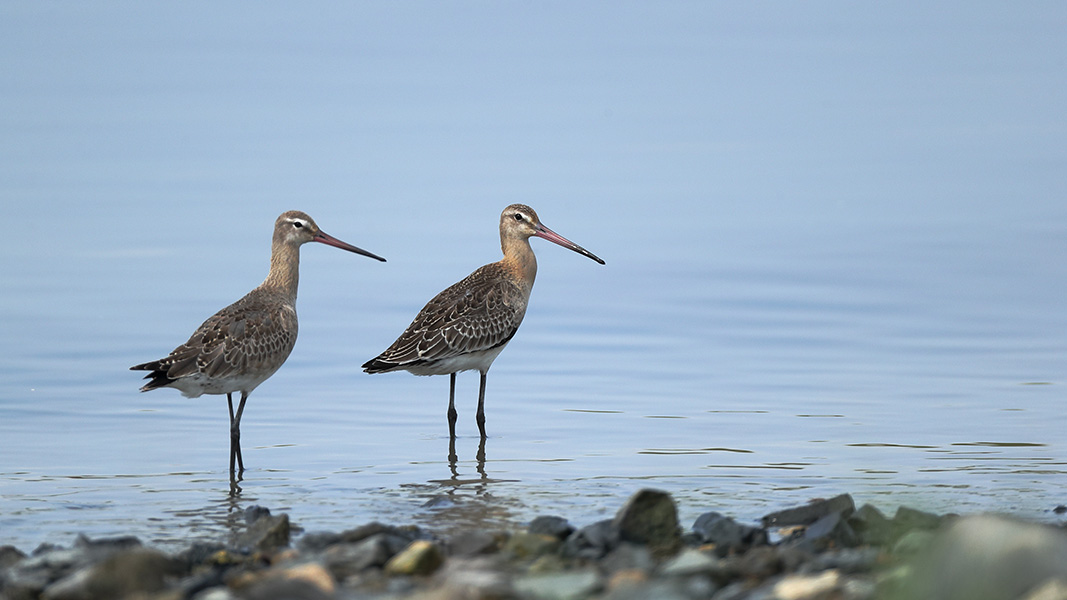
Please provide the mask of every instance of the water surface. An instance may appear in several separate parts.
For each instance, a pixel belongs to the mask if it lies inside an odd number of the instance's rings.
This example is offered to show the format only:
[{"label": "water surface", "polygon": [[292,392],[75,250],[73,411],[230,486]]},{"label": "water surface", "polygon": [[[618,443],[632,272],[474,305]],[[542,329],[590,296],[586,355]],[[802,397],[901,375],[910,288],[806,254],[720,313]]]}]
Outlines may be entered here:
[{"label": "water surface", "polygon": [[[373,520],[446,529],[521,523],[541,513],[561,514],[579,525],[611,515],[635,489],[654,486],[675,494],[685,526],[707,509],[751,521],[771,510],[843,492],[890,512],[902,504],[938,512],[1004,511],[1052,521],[1067,482],[1063,385],[1067,338],[1067,192],[1061,7],[880,14],[877,7],[851,7],[829,19],[786,4],[779,13],[678,3],[653,12],[636,6],[564,17],[551,8],[353,7],[313,15],[288,7],[213,7],[214,20],[171,8],[4,6],[4,92],[0,97],[0,189],[7,223],[0,241],[0,541],[29,550],[41,542],[70,543],[74,535],[136,534],[165,548],[224,535],[250,504],[287,512],[305,530],[342,529]],[[266,273],[272,220],[290,207],[308,211],[328,233],[389,258],[385,265],[316,244],[302,249],[300,341],[286,366],[252,394],[242,425],[246,473],[239,498],[227,496],[227,413],[221,397],[183,398],[173,389],[143,394],[128,366],[163,356],[209,315],[258,284]],[[432,295],[498,255],[497,217],[511,201],[532,204],[546,224],[606,259],[606,266],[534,239],[540,270],[526,322],[490,372],[484,447],[474,424],[477,375],[460,375],[454,462],[446,435],[447,378],[363,374],[358,366],[385,348]]]}]

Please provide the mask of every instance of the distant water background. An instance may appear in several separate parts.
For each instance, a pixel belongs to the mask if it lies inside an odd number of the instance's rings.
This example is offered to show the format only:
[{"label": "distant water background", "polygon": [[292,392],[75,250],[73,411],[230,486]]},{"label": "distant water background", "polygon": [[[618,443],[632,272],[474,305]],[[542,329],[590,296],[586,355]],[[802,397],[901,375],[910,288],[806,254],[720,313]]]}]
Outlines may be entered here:
[{"label": "distant water background", "polygon": [[[539,514],[560,514],[580,526],[611,515],[638,488],[671,491],[685,525],[712,509],[751,523],[769,511],[844,492],[891,513],[900,504],[937,512],[1001,511],[1056,522],[1052,508],[1067,501],[1067,44],[1067,4],[941,3],[911,6],[840,3],[358,3],[326,6],[279,3],[8,3],[0,4],[0,480],[0,544],[70,543],[76,535],[134,534],[163,548],[224,535],[248,505],[263,504],[308,530],[343,530],[372,520],[442,529],[520,524]],[[184,398],[171,389],[141,395],[131,365],[164,356],[210,315],[257,285],[266,274],[272,221],[285,209],[305,209],[328,233],[388,258],[383,264],[313,243],[302,250],[299,342],[287,365],[252,395],[242,425],[246,472],[240,497],[227,497],[227,416],[222,397]],[[540,240],[532,240],[541,267],[526,321],[489,373],[487,440],[481,454],[474,418],[478,375],[459,376],[457,462],[450,465],[446,419],[448,378],[363,374],[358,366],[388,346],[430,296],[498,256],[497,215],[513,201],[532,205],[547,225],[606,259],[604,266]]]}]

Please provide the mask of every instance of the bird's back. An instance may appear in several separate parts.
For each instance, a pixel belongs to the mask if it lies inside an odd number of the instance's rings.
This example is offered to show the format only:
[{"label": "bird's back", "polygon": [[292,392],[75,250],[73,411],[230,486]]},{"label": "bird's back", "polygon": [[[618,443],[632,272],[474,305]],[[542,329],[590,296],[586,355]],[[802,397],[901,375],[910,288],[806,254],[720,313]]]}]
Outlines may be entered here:
[{"label": "bird's back", "polygon": [[130,369],[151,371],[145,378],[149,380],[141,389],[147,391],[162,387],[174,387],[191,397],[207,394],[220,394],[238,391],[249,392],[273,374],[285,362],[295,345],[298,329],[295,307],[280,293],[262,286],[207,319],[187,341],[162,359],[135,366]]},{"label": "bird's back", "polygon": [[441,374],[478,367],[477,361],[468,363],[452,361],[465,356],[474,357],[488,354],[490,363],[497,353],[515,334],[524,317],[529,293],[515,279],[513,275],[501,262],[483,266],[464,279],[444,290],[427,303],[400,337],[380,355],[364,364],[363,369],[370,374],[405,369],[417,374]]}]

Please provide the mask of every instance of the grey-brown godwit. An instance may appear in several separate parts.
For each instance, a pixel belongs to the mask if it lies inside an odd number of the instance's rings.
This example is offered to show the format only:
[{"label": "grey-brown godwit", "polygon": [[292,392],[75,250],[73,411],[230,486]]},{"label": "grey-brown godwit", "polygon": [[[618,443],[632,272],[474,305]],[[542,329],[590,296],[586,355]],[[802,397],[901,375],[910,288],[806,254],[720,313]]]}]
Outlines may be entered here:
[{"label": "grey-brown godwit", "polygon": [[[247,398],[254,389],[278,370],[290,355],[297,339],[298,323],[295,305],[297,295],[300,246],[308,242],[319,242],[382,261],[386,259],[335,238],[323,232],[307,214],[299,211],[288,211],[279,216],[275,223],[269,272],[263,283],[236,302],[221,310],[204,322],[187,341],[164,358],[131,367],[131,370],[149,371],[142,392],[164,387],[176,388],[186,397],[194,398],[206,394],[226,394],[230,418],[230,466],[231,484],[235,484],[234,476],[235,464],[244,472],[240,443],[240,423]],[[233,409],[232,393],[240,391],[241,397],[237,412]]]},{"label": "grey-brown godwit", "polygon": [[503,210],[499,226],[503,259],[479,268],[467,277],[443,291],[427,303],[399,338],[386,350],[363,365],[364,372],[373,373],[405,370],[417,375],[450,375],[450,397],[447,415],[451,437],[455,438],[456,409],[454,405],[456,372],[477,369],[481,375],[476,419],[482,438],[486,438],[485,427],[484,402],[487,372],[495,359],[515,334],[524,317],[537,270],[536,259],[529,242],[530,236],[540,237],[584,255],[601,264],[603,260],[544,226],[533,209],[521,204],[513,204]]}]

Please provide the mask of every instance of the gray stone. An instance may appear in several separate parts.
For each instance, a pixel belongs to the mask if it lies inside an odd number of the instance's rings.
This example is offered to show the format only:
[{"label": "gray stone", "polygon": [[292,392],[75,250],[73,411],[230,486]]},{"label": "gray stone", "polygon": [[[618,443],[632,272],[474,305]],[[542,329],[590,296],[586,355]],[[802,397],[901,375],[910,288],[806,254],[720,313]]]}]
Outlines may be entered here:
[{"label": "gray stone", "polygon": [[9,568],[27,557],[27,555],[15,547],[10,545],[0,546],[0,570]]},{"label": "gray stone", "polygon": [[482,556],[474,558],[449,559],[435,577],[435,581],[439,582],[436,586],[439,594],[430,596],[435,600],[441,599],[446,600],[456,599],[469,600],[500,600],[514,597],[515,595],[503,564],[491,557]]},{"label": "gray stone", "polygon": [[707,553],[693,549],[686,549],[676,556],[670,559],[661,566],[659,570],[660,575],[668,577],[699,575],[697,574],[721,577],[723,572],[723,566],[720,560]]},{"label": "gray stone", "polygon": [[893,546],[892,552],[895,556],[904,557],[915,555],[929,547],[932,542],[935,538],[935,534],[931,531],[919,530],[913,530],[903,535]]},{"label": "gray stone", "polygon": [[488,554],[497,551],[501,545],[501,536],[482,530],[464,530],[451,537],[448,541],[448,546],[451,556],[473,556],[481,554]]},{"label": "gray stone", "polygon": [[409,542],[405,539],[397,536],[385,533],[378,533],[356,543],[343,543],[332,545],[324,552],[322,556],[326,566],[337,580],[341,581],[366,569],[374,567],[383,567],[389,559],[408,546]]},{"label": "gray stone", "polygon": [[256,516],[255,520],[251,521],[246,530],[239,533],[236,537],[233,544],[235,548],[262,551],[271,551],[288,546],[290,539],[290,525],[287,513],[272,517],[267,510],[260,507],[252,507],[261,509],[245,513],[247,515]]},{"label": "gray stone", "polygon": [[555,537],[560,540],[564,540],[574,532],[574,528],[566,519],[556,516],[539,516],[532,520],[527,529],[530,533]]},{"label": "gray stone", "polygon": [[599,575],[592,570],[518,577],[514,582],[514,588],[522,597],[540,600],[576,600],[585,598],[600,590],[602,586]]},{"label": "gray stone", "polygon": [[820,548],[831,545],[842,547],[854,547],[860,544],[859,536],[852,530],[845,518],[838,511],[824,516],[806,528],[804,534],[804,539],[821,543]]},{"label": "gray stone", "polygon": [[842,494],[833,498],[814,500],[806,505],[774,512],[762,517],[763,527],[772,527],[788,525],[808,525],[831,513],[840,513],[847,518],[855,509],[855,505],[851,496],[847,494]]},{"label": "gray stone", "polygon": [[557,537],[521,531],[509,536],[504,548],[507,552],[520,559],[534,558],[555,552],[561,547],[562,543]]},{"label": "gray stone", "polygon": [[674,501],[668,493],[659,490],[643,489],[634,494],[618,512],[614,520],[621,540],[649,546],[654,553],[669,554],[677,550],[681,541],[681,533],[677,517],[677,511]]},{"label": "gray stone", "polygon": [[618,526],[611,520],[603,520],[581,528],[570,535],[565,542],[563,548],[564,555],[568,557],[596,560],[606,555],[620,543],[620,534]]},{"label": "gray stone", "polygon": [[927,549],[914,558],[911,575],[893,598],[938,598],[942,600],[985,600],[1017,598],[1048,583],[1052,579],[1067,579],[1067,533],[1060,529],[993,516],[979,516],[959,519],[936,537]]},{"label": "gray stone", "polygon": [[903,506],[900,506],[896,512],[892,521],[894,528],[901,534],[916,529],[930,530],[937,529],[942,523],[942,518],[937,515]]},{"label": "gray stone", "polygon": [[1054,578],[1049,580],[1045,583],[1027,594],[1022,600],[1067,600],[1067,579]]},{"label": "gray stone", "polygon": [[816,572],[831,569],[835,569],[845,574],[862,573],[868,573],[875,569],[883,553],[878,549],[871,547],[863,547],[824,552],[815,556],[800,566],[800,572]]},{"label": "gray stone", "polygon": [[893,526],[890,520],[876,507],[870,504],[865,504],[848,518],[848,523],[859,536],[862,543],[872,545],[885,545],[893,538]]},{"label": "gray stone", "polygon": [[701,515],[697,518],[693,526],[695,541],[700,544],[714,544],[718,556],[724,556],[732,552],[739,552],[756,545],[766,545],[768,541],[767,533],[764,529],[741,524],[732,518],[728,517],[716,512],[709,512]]},{"label": "gray stone", "polygon": [[650,549],[646,546],[623,542],[601,559],[598,565],[603,572],[610,573],[621,571],[638,571],[647,573],[653,570],[655,563]]},{"label": "gray stone", "polygon": [[41,596],[48,600],[86,600],[124,598],[133,594],[148,594],[163,590],[168,579],[176,578],[185,571],[181,562],[152,549],[134,548],[116,552],[97,564],[79,570],[47,587]]}]

